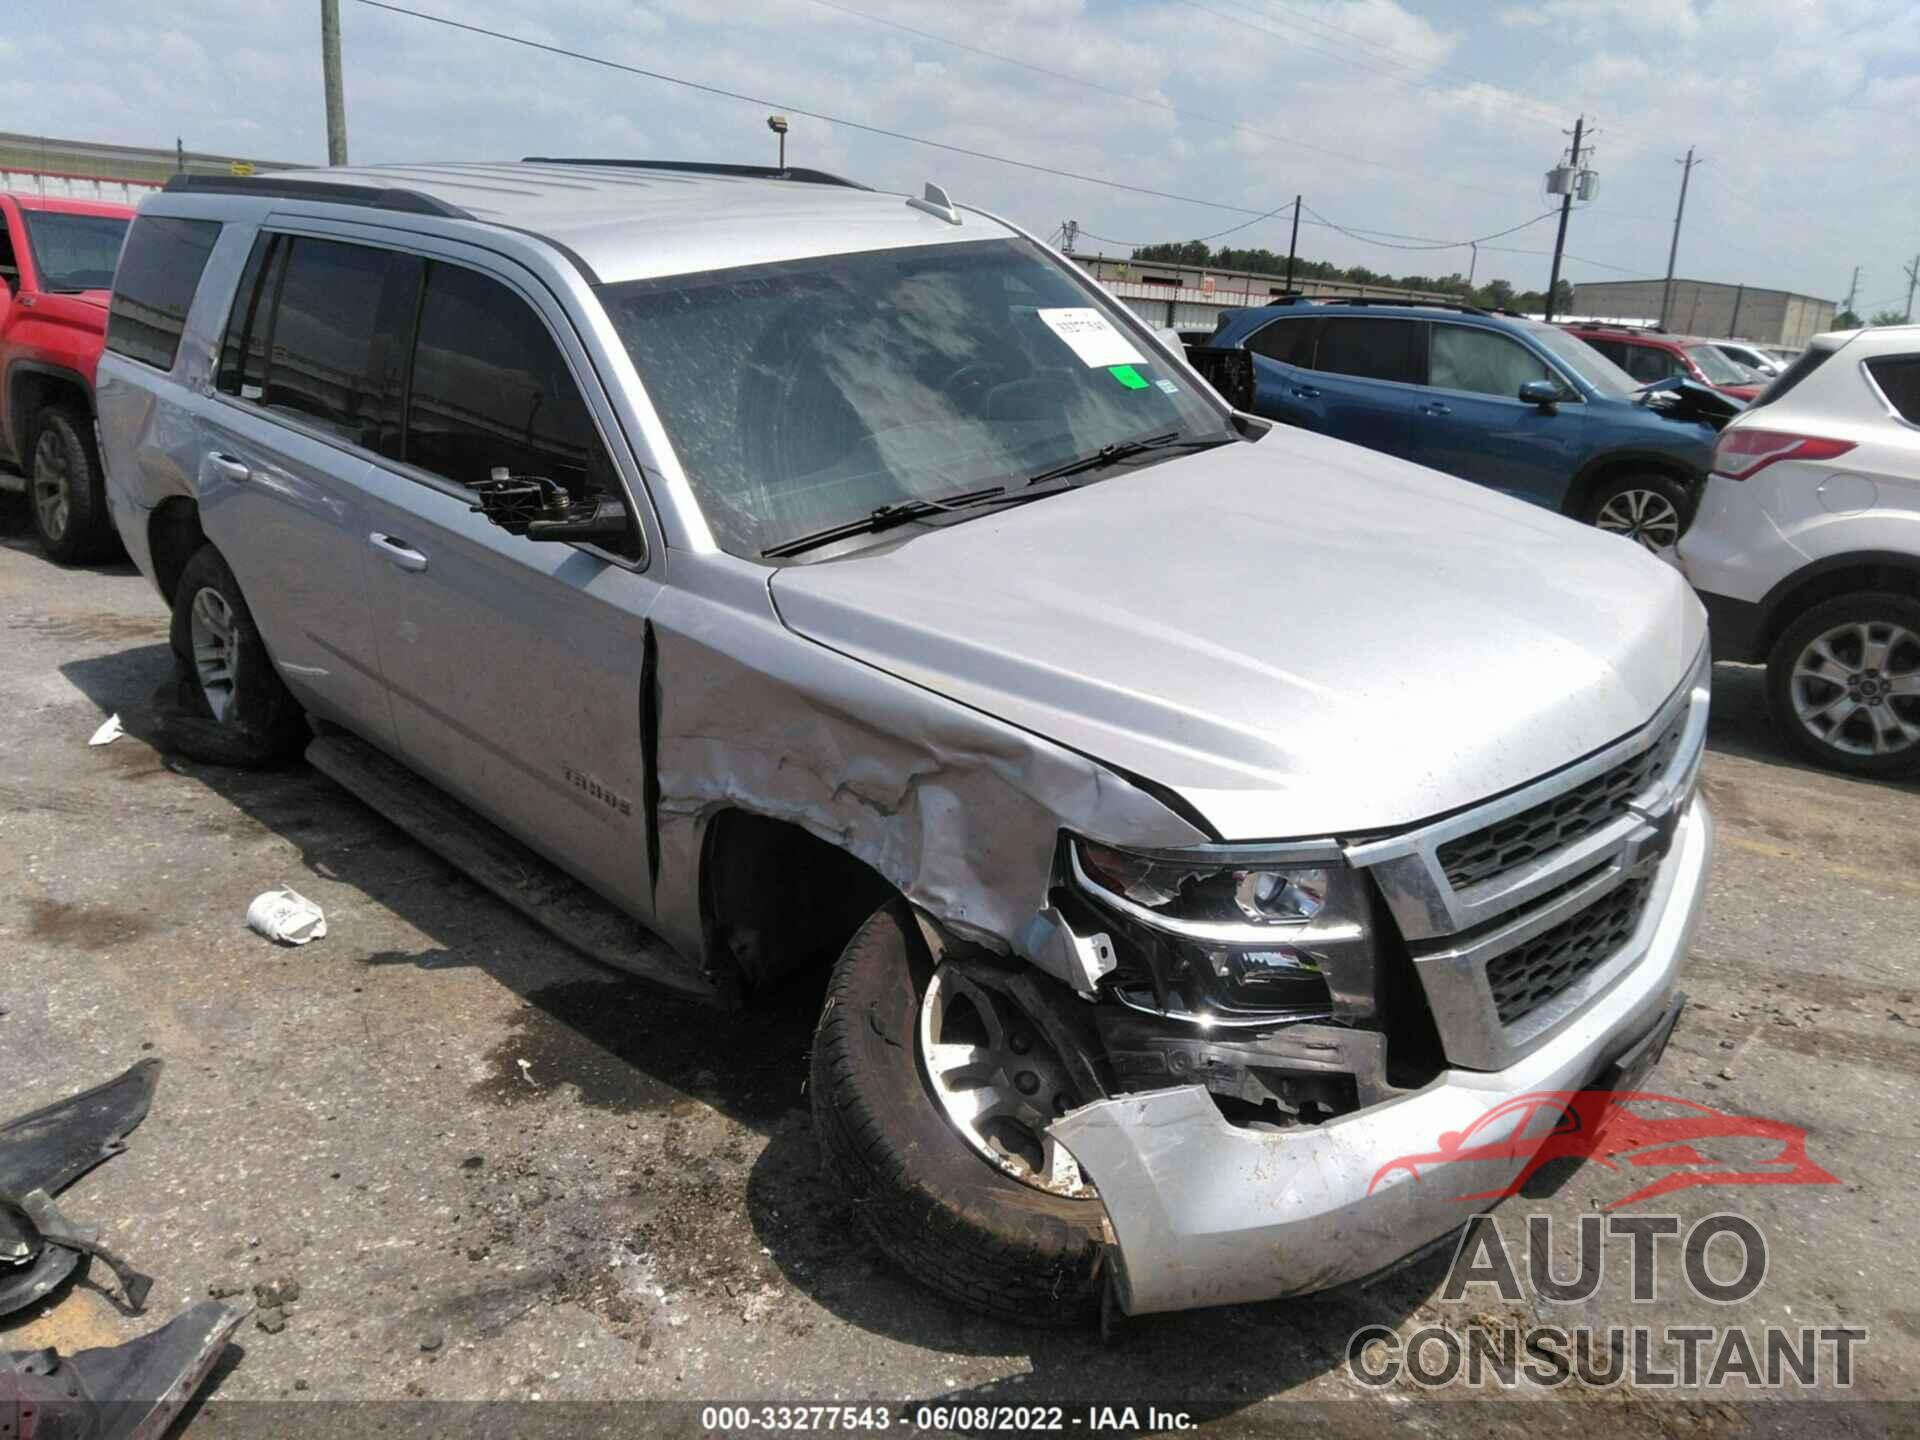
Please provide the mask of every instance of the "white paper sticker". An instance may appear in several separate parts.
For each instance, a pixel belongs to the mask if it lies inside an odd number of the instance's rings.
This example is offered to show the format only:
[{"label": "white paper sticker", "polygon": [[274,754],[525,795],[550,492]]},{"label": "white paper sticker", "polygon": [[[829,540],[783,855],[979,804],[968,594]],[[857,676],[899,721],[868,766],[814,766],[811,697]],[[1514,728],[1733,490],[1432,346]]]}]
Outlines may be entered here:
[{"label": "white paper sticker", "polygon": [[1039,308],[1036,312],[1041,320],[1072,349],[1083,364],[1091,368],[1127,364],[1144,363],[1144,358],[1121,333],[1097,310],[1091,307],[1066,307],[1062,308]]},{"label": "white paper sticker", "polygon": [[1179,394],[1179,387],[1171,380],[1161,377],[1154,382],[1161,391],[1169,395]]}]

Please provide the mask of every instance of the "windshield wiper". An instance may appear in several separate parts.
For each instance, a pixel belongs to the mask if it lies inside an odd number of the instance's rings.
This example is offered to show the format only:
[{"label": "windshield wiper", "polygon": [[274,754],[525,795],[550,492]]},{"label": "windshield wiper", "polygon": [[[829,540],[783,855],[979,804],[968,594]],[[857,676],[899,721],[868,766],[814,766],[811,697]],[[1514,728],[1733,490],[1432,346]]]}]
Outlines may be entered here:
[{"label": "windshield wiper", "polygon": [[1175,430],[1148,437],[1104,445],[1094,454],[1044,470],[1030,477],[1025,484],[1032,486],[1100,468],[1148,451],[1177,448],[1206,448],[1230,442],[1222,437],[1181,439],[1183,431]]},{"label": "windshield wiper", "polygon": [[923,499],[881,505],[862,517],[778,543],[761,551],[763,558],[778,558],[800,553],[855,535],[877,533],[918,519],[990,500],[1005,493],[1003,485],[936,499]]}]

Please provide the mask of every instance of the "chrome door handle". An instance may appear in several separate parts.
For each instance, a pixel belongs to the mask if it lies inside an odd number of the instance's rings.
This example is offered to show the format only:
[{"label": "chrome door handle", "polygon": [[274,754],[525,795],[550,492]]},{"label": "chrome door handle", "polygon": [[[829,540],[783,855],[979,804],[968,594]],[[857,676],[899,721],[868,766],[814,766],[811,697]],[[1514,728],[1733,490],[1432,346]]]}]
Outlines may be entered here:
[{"label": "chrome door handle", "polygon": [[1292,388],[1292,393],[1295,397],[1305,399],[1316,399],[1321,397],[1321,392],[1318,388],[1303,386],[1296,386]]},{"label": "chrome door handle", "polygon": [[407,544],[403,539],[379,532],[370,532],[369,543],[399,569],[413,573],[424,572],[428,567],[427,557]]},{"label": "chrome door handle", "polygon": [[1450,407],[1440,403],[1429,403],[1419,407],[1422,413],[1438,417],[1452,414]]},{"label": "chrome door handle", "polygon": [[243,483],[249,480],[252,474],[250,467],[242,461],[232,456],[215,453],[208,457],[209,468],[221,478],[233,483]]}]

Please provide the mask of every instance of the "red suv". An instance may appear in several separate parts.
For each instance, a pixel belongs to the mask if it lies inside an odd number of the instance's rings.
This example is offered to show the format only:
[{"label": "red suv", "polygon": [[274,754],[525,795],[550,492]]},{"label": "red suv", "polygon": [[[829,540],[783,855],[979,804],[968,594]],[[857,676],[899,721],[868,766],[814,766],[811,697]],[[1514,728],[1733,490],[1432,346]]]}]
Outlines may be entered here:
[{"label": "red suv", "polygon": [[1755,399],[1766,384],[1725,356],[1710,342],[1700,338],[1621,326],[1574,324],[1566,328],[1644,384],[1680,376],[1746,402]]},{"label": "red suv", "polygon": [[26,479],[0,473],[0,489],[26,490],[31,521],[46,554],[62,563],[89,559],[112,551],[118,543],[107,509],[94,429],[93,383],[106,329],[108,300],[121,243],[135,211],[121,205],[0,193],[0,397],[0,468],[10,461]]}]

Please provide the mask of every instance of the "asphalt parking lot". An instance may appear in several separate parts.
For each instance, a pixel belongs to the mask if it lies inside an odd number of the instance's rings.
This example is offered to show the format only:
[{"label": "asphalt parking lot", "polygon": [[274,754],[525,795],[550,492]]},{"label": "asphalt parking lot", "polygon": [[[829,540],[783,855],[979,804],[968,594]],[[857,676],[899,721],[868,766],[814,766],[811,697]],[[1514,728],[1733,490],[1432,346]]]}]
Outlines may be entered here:
[{"label": "asphalt parking lot", "polygon": [[[786,1006],[719,1019],[584,962],[305,767],[255,774],[193,765],[153,749],[147,699],[168,674],[165,608],[128,566],[60,570],[11,537],[0,565],[0,1119],[105,1080],[147,1054],[165,1059],[157,1103],[127,1150],[67,1192],[62,1208],[158,1279],[147,1317],[123,1315],[100,1272],[0,1325],[0,1349],[118,1343],[204,1296],[291,1278],[300,1290],[273,1334],[247,1321],[187,1433],[217,1435],[228,1402],[365,1400],[1000,1401],[1181,1409],[1226,1433],[1267,1433],[1311,1411],[1326,1435],[1365,1434],[1410,1413],[1428,1434],[1534,1433],[1606,1423],[1619,1435],[1804,1433],[1811,1411],[1747,1409],[1752,1391],[1571,1387],[1580,1406],[1426,1404],[1409,1381],[1368,1390],[1347,1373],[1346,1341],[1361,1326],[1469,1325],[1500,1302],[1440,1297],[1445,1257],[1336,1297],[1130,1321],[1114,1338],[1027,1332],[946,1310],[881,1261],[818,1174],[802,1085],[817,992],[800,986]],[[1694,999],[1652,1084],[1660,1092],[1801,1127],[1831,1186],[1693,1186],[1661,1201],[1684,1219],[1733,1210],[1766,1236],[1771,1267],[1757,1293],[1729,1308],[1678,1295],[1655,1302],[1659,1323],[1865,1327],[1852,1387],[1791,1390],[1860,1402],[1920,1397],[1920,1208],[1920,788],[1849,780],[1801,767],[1767,731],[1755,671],[1720,666],[1704,785],[1721,827],[1709,905],[1683,983]],[[284,883],[323,906],[330,934],[304,949],[277,948],[245,928],[249,900]],[[1588,1164],[1548,1196],[1513,1200],[1503,1216],[1588,1214],[1622,1194],[1622,1175]],[[1648,1318],[1611,1264],[1598,1294],[1558,1318],[1620,1325]],[[1899,1409],[1854,1402],[1820,1412],[1821,1433],[1899,1433]],[[114,711],[129,734],[100,749],[86,739]]]}]

